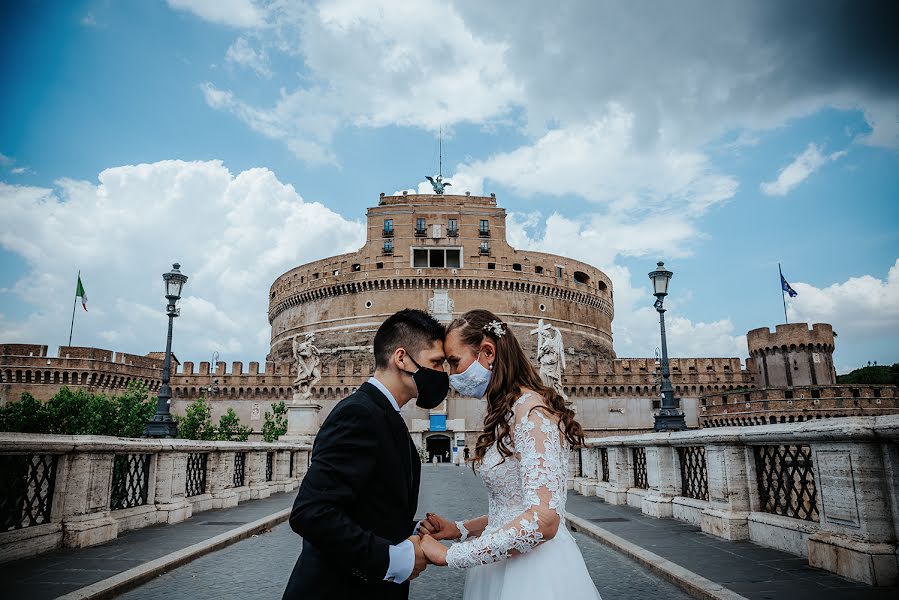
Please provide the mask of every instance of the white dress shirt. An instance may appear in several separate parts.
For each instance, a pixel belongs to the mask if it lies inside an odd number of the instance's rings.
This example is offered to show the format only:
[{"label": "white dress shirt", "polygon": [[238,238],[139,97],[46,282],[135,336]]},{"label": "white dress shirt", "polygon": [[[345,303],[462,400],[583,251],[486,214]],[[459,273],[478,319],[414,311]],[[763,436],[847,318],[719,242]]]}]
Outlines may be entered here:
[{"label": "white dress shirt", "polygon": [[[411,541],[407,539],[399,544],[389,546],[389,565],[384,580],[396,583],[402,583],[411,575],[415,562],[415,550]],[[367,381],[381,391],[386,397],[397,412],[399,412],[400,408],[395,398],[386,386],[374,377],[372,377]]]}]

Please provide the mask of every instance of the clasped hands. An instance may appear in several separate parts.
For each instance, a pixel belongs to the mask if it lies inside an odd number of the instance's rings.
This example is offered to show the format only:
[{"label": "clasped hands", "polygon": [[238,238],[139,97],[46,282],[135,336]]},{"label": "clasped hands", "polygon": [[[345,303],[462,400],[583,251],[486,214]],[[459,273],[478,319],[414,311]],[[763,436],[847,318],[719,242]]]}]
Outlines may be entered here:
[{"label": "clasped hands", "polygon": [[448,565],[446,557],[448,549],[441,541],[461,538],[461,533],[456,525],[434,513],[427,513],[426,518],[422,520],[416,533],[408,538],[412,542],[415,549],[415,563],[409,580],[416,579],[429,565],[444,566]]}]

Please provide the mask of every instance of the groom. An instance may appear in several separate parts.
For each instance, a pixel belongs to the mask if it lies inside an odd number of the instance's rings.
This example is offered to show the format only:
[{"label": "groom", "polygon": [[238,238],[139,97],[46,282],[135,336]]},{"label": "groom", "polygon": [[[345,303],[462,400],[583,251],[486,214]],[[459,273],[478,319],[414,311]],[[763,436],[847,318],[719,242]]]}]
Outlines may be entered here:
[{"label": "groom", "polygon": [[310,465],[302,481],[289,521],[292,529],[303,538],[303,547],[284,594],[284,600],[307,600],[332,598],[408,599],[409,583],[428,566],[418,536],[414,535],[420,473],[420,459],[399,410],[414,397],[417,405],[427,409],[435,408],[448,394],[448,377],[442,366],[445,360],[442,342],[445,328],[425,312],[407,308],[389,317],[378,329],[373,344],[376,371],[374,376],[334,407],[315,438]]}]

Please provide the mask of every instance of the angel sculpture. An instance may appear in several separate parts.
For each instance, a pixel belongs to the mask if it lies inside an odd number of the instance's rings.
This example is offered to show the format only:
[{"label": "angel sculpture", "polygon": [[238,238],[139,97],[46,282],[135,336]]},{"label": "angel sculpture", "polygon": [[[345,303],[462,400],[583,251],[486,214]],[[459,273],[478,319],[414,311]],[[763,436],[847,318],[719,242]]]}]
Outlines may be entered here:
[{"label": "angel sculpture", "polygon": [[443,181],[442,177],[443,176],[439,175],[435,178],[430,176],[425,177],[430,181],[434,191],[438,195],[443,195],[445,187],[452,186],[451,182],[447,181]]}]

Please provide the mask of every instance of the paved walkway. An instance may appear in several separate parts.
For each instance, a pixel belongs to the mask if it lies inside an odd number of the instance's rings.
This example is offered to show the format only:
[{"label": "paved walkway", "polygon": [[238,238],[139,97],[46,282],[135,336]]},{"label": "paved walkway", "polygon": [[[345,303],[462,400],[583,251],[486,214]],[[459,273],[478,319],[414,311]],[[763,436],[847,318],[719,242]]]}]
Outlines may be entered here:
[{"label": "paved walkway", "polygon": [[835,599],[882,600],[899,598],[899,588],[876,588],[842,578],[825,571],[809,567],[806,559],[765,547],[746,541],[729,541],[706,534],[694,526],[672,519],[657,519],[645,516],[639,510],[626,506],[612,506],[597,498],[570,493],[567,505],[568,511],[624,539],[752,600],[828,600]]},{"label": "paved walkway", "polygon": [[31,558],[0,564],[0,580],[5,581],[2,596],[6,598],[37,600],[51,599],[83,587],[220,534],[292,506],[295,495],[293,491],[274,495],[266,499],[246,502],[232,508],[201,512],[183,522],[172,525],[160,525],[128,531],[109,543],[82,549],[60,549]]},{"label": "paved walkway", "polygon": [[[252,598],[256,600],[279,599],[301,548],[300,539],[284,524],[273,529],[271,533],[248,539],[193,561],[121,596],[122,600],[214,599],[225,600]],[[655,600],[686,600],[690,597],[670,583],[654,575],[635,562],[586,536],[575,534],[592,577],[605,600],[648,598]],[[469,469],[446,465],[424,465],[419,507],[422,513],[431,510],[453,519],[475,516],[486,512],[486,495],[482,483]],[[452,569],[431,567],[412,583],[411,600],[461,600],[465,573]]]}]

